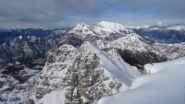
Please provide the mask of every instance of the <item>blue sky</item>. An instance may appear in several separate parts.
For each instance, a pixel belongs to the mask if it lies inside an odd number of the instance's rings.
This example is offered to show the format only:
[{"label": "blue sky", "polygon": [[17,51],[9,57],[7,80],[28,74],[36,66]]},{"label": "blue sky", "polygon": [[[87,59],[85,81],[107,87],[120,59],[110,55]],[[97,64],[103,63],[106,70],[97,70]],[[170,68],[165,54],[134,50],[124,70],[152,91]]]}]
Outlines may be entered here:
[{"label": "blue sky", "polygon": [[185,0],[0,0],[0,27],[60,27],[64,26],[73,25],[79,22],[84,22],[88,24],[93,24],[100,21],[104,20],[108,21],[117,22],[127,25],[137,25],[152,24],[156,24],[159,22],[171,24],[172,23],[185,23]]}]

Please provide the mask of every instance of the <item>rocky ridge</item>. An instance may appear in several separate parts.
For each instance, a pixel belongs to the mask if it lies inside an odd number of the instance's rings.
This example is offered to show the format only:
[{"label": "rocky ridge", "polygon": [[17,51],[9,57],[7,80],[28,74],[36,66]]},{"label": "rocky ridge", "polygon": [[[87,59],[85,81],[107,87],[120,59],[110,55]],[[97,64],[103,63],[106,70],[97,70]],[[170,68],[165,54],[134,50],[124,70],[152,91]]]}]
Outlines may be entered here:
[{"label": "rocky ridge", "polygon": [[[95,46],[88,42],[85,42],[80,48],[79,50],[69,45],[65,45],[55,50],[52,54],[48,56],[48,60],[40,76],[40,82],[37,88],[36,97],[37,99],[41,99],[46,94],[56,90],[65,90],[65,104],[84,104],[91,103],[94,101],[99,99],[104,96],[111,95],[116,93],[120,90],[127,90],[132,81],[135,77],[140,74],[132,67],[123,61],[120,57],[116,57],[99,49]],[[122,75],[120,78],[120,73]]]}]

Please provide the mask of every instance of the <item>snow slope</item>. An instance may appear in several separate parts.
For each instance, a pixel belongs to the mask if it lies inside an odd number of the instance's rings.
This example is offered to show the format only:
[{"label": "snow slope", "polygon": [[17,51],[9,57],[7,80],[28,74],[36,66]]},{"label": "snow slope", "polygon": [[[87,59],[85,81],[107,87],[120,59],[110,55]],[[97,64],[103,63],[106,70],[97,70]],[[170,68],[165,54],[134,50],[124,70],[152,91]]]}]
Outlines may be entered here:
[{"label": "snow slope", "polygon": [[117,56],[118,57],[111,55],[113,54],[111,54],[104,52],[94,45],[89,42],[85,42],[87,43],[83,43],[86,45],[82,45],[82,47],[85,46],[87,50],[85,50],[93,53],[97,53],[95,54],[99,55],[101,61],[102,67],[103,67],[114,76],[118,78],[120,80],[121,80],[128,85],[130,85],[130,84],[135,77],[136,77],[140,74],[135,69],[121,59],[121,57]]},{"label": "snow slope", "polygon": [[79,35],[84,38],[85,37],[88,35],[93,35],[91,36],[95,35],[91,30],[89,25],[82,23],[80,23],[78,24],[72,28],[72,29],[67,32],[69,33],[73,33]]},{"label": "snow slope", "polygon": [[50,93],[45,95],[39,102],[36,103],[41,104],[64,104],[65,102],[64,103],[65,99],[64,100],[65,96],[65,93],[62,91],[52,91],[54,92],[50,92]]},{"label": "snow slope", "polygon": [[129,30],[122,25],[122,24],[111,22],[106,21],[102,21],[100,22],[96,24],[95,24],[91,27],[93,31],[97,34],[98,34],[102,36],[104,35],[105,37],[111,35],[109,34],[116,33],[123,34],[123,33],[127,34],[133,31]]},{"label": "snow slope", "polygon": [[125,49],[133,51],[144,52],[148,52],[146,51],[152,50],[151,43],[147,40],[140,36],[134,33],[130,33],[132,34],[129,34],[125,36],[111,42],[112,46],[113,46],[118,49],[120,48],[124,50]]},{"label": "snow slope", "polygon": [[153,64],[144,66],[146,69],[151,71],[153,73],[151,74],[146,75],[136,78],[131,87],[128,91],[119,93],[115,95],[103,98],[98,102],[95,104],[185,104],[185,75],[184,77],[185,69],[185,57],[183,57],[178,59],[166,62]]}]

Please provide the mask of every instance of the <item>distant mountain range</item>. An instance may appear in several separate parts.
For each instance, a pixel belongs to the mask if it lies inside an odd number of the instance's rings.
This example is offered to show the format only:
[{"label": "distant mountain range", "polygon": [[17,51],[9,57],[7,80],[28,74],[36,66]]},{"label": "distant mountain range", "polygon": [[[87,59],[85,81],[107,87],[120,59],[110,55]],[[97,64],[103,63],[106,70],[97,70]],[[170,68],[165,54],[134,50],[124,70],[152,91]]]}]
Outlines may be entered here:
[{"label": "distant mountain range", "polygon": [[[39,63],[43,62],[43,65],[45,61],[43,59],[48,51],[48,50],[56,48],[61,45],[64,44],[69,44],[75,46],[80,46],[83,42],[84,41],[89,41],[93,42],[97,40],[112,41],[128,35],[129,34],[135,34],[138,35],[134,38],[140,38],[137,40],[141,40],[142,41],[137,43],[141,43],[145,40],[147,45],[149,41],[149,43],[152,44],[155,42],[170,43],[175,43],[184,42],[185,34],[185,26],[181,25],[165,26],[134,26],[130,27],[122,25],[122,24],[104,21],[98,23],[91,26],[88,25],[83,23],[80,23],[71,28],[55,29],[19,29],[1,30],[0,35],[1,44],[0,45],[0,58],[5,60],[12,61],[19,61],[24,64],[29,63],[29,64],[34,63],[32,64],[38,63],[37,59],[38,60],[42,60],[41,59],[44,61],[38,61],[40,62]],[[135,42],[135,39],[131,41]],[[132,37],[127,37],[127,38],[131,38]],[[138,36],[140,35],[141,37]],[[131,46],[132,48],[132,43]]]},{"label": "distant mountain range", "polygon": [[133,28],[134,31],[138,34],[145,37],[153,40],[157,42],[164,43],[177,43],[184,42],[185,40],[185,25],[170,25],[166,26],[150,26],[146,28]]},{"label": "distant mountain range", "polygon": [[[105,32],[116,33],[118,33],[122,31],[128,32],[131,30],[140,35],[153,40],[154,41],[165,43],[174,43],[185,42],[185,36],[184,38],[185,32],[185,25],[181,24],[171,25],[155,25],[137,26],[130,26],[122,25],[118,23],[114,23],[114,24],[111,22],[102,21],[92,26],[87,25],[83,23],[80,23],[78,24],[74,27],[56,28],[52,29],[41,29],[27,28],[23,29],[19,28],[15,29],[0,29],[0,37],[4,37],[2,38],[0,38],[0,43],[7,42],[21,35],[22,36],[27,36],[32,35],[30,36],[45,37],[51,35],[58,31],[70,31],[67,33],[73,33],[75,30],[77,35],[78,31],[81,35],[81,32],[76,29],[83,28],[82,33],[89,30],[86,29],[94,30],[92,32],[87,34],[94,34],[93,33],[100,34],[109,34]],[[111,25],[115,25],[116,26],[111,26]],[[82,27],[80,27],[81,25]],[[88,33],[84,33],[86,34]]]},{"label": "distant mountain range", "polygon": [[3,37],[1,38],[0,39],[0,43],[6,42],[10,41],[19,36],[34,36],[41,37],[45,37],[51,34],[53,34],[54,31],[59,30],[64,30],[68,29],[67,26],[66,28],[62,28],[58,29],[60,28],[52,29],[35,29],[31,28],[19,29],[0,29],[0,37]]}]

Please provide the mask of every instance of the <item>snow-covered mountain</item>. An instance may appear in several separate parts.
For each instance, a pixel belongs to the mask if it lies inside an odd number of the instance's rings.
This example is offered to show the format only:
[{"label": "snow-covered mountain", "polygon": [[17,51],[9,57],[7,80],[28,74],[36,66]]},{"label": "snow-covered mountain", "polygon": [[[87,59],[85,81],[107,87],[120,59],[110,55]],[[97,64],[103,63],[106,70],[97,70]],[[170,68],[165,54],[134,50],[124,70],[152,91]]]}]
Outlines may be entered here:
[{"label": "snow-covered mountain", "polygon": [[41,29],[37,28],[39,29],[35,28],[23,28],[7,29],[3,29],[1,30],[0,28],[0,38],[1,36],[0,40],[0,43],[8,42],[19,36],[30,36],[43,37],[47,37],[49,35],[55,33],[53,32],[63,31],[67,30],[67,26],[66,28],[51,29],[47,29],[39,28]]},{"label": "snow-covered mountain", "polygon": [[92,32],[92,31],[89,25],[82,23],[80,23],[78,24],[68,31],[68,33],[76,34],[82,37],[83,38],[89,35],[92,36],[96,35]]},{"label": "snow-covered mountain", "polygon": [[[65,104],[81,104],[90,103],[101,98],[101,97],[114,94],[122,90],[127,90],[130,85],[136,76],[140,75],[135,68],[124,62],[119,55],[115,56],[111,54],[105,52],[99,49],[95,46],[89,42],[85,42],[78,50],[74,46],[66,45],[62,46],[50,53],[46,64],[40,75],[40,80],[36,90],[36,102],[40,103],[49,104],[47,100],[47,96],[53,95],[54,92],[58,91],[65,92],[63,98],[57,97],[55,101],[60,101],[60,99],[65,99]],[[55,103],[58,104],[59,102]],[[52,100],[54,99],[49,99]]]},{"label": "snow-covered mountain", "polygon": [[150,52],[154,53],[159,56],[164,57],[166,57],[168,59],[173,59],[184,56],[185,54],[184,52],[185,48],[185,44],[183,41],[182,43],[170,44],[154,43],[145,38],[140,36],[141,35],[135,34],[130,34],[128,35],[123,37],[116,40],[110,42],[114,48],[124,50],[128,50],[132,52],[138,53],[139,52],[143,52],[145,53]]},{"label": "snow-covered mountain", "polygon": [[93,25],[92,28],[92,29],[95,33],[101,35],[99,36],[103,35],[105,35],[101,37],[107,37],[111,35],[112,34],[128,34],[133,31],[129,30],[122,25],[123,24],[115,23],[106,21],[102,21],[98,23]]},{"label": "snow-covered mountain", "polygon": [[183,25],[153,25],[135,26],[128,26],[117,23],[105,21],[102,21],[98,23],[91,26],[87,25],[83,23],[78,24],[71,29],[70,29],[68,33],[76,34],[84,39],[86,37],[96,37],[95,40],[100,38],[112,40],[117,39],[123,36],[131,33],[135,33],[145,37],[151,40],[164,43],[174,43],[185,42],[184,36],[185,32],[185,26]]},{"label": "snow-covered mountain", "polygon": [[134,33],[132,33],[112,41],[105,41],[101,40],[95,41],[95,43],[100,49],[108,51],[113,49],[119,53],[126,62],[132,65],[137,66],[139,69],[144,70],[143,65],[148,63],[161,62],[185,56],[185,51],[184,53],[185,47],[184,43],[170,44],[168,44],[154,43]]},{"label": "snow-covered mountain", "polygon": [[[118,104],[122,102],[120,94],[121,95],[128,92],[141,85],[141,81],[137,82],[138,79],[145,77],[145,76],[140,77],[140,73],[136,71],[137,69],[124,62],[119,54],[114,47],[115,41],[112,43],[104,43],[100,40],[94,45],[89,42],[85,42],[79,49],[69,45],[64,45],[57,49],[52,51],[48,57],[47,63],[41,73],[39,83],[36,89],[36,98],[33,97],[33,100],[37,102],[38,104],[43,103],[48,104],[53,101],[57,104],[61,101],[66,104],[67,103],[71,104],[90,103],[97,101],[101,98],[105,96],[112,95],[108,100],[106,99],[101,100],[97,103],[111,102],[113,96],[117,96],[113,94],[118,94],[118,98],[116,97]],[[181,59],[181,61],[172,61],[166,65],[172,64],[170,65],[174,67],[168,67],[165,69],[169,68],[178,68],[178,65],[183,63],[184,58]],[[144,40],[139,36],[131,35],[131,40],[134,39],[141,41],[142,40],[144,44],[152,50],[151,47],[147,46]],[[151,68],[153,64],[149,65],[144,66],[145,72],[154,72],[149,70],[159,70],[154,68]],[[135,52],[144,52],[149,50],[135,50]],[[48,101],[48,97],[54,97]],[[128,36],[122,38],[127,40]],[[161,66],[156,68],[166,68]],[[165,77],[162,74],[161,77]],[[123,49],[128,48],[127,46]],[[129,99],[125,101],[130,101]],[[155,78],[152,79],[155,81]]]},{"label": "snow-covered mountain", "polygon": [[[20,36],[8,42],[7,42],[0,44],[0,58],[6,60],[12,61],[13,60],[22,62],[25,64],[27,60],[28,62],[26,63],[35,63],[40,62],[37,60],[42,60],[45,56],[49,49],[53,49],[58,47],[64,44],[69,44],[75,46],[79,46],[85,41],[89,41],[93,42],[97,40],[111,41],[115,41],[114,42],[110,42],[108,43],[113,43],[118,47],[129,47],[131,51],[136,50],[150,50],[151,44],[153,45],[150,39],[139,36],[135,30],[121,24],[112,22],[103,21],[98,23],[91,26],[87,25],[83,23],[80,23],[75,26],[67,31],[68,30],[57,30],[55,31],[50,35],[46,37],[28,36]],[[170,50],[174,50],[177,46],[181,48],[185,46],[184,45],[180,43],[173,47],[171,44]],[[181,57],[183,54],[183,52],[176,52],[177,54],[174,58],[178,56],[178,53],[181,53]],[[44,61],[44,59],[42,63],[46,62]]]},{"label": "snow-covered mountain", "polygon": [[[20,36],[10,41],[0,44],[0,79],[3,84],[0,88],[0,102],[13,104],[16,103],[24,103],[49,104],[53,103],[58,104],[58,103],[67,104],[89,104],[102,98],[102,97],[112,95],[129,90],[132,86],[134,80],[140,76],[140,72],[153,72],[151,71],[142,71],[146,69],[145,64],[152,63],[161,62],[174,59],[185,56],[185,43],[166,44],[164,43],[156,43],[150,39],[138,34],[134,27],[130,27],[117,23],[103,21],[91,26],[81,23],[67,30],[63,31],[57,30],[47,37],[27,36]],[[34,69],[40,69],[42,64],[45,64],[44,68],[40,71]],[[148,26],[143,29],[152,28],[153,27]],[[6,96],[10,96],[7,99]],[[26,67],[31,67],[31,69]]]},{"label": "snow-covered mountain", "polygon": [[4,43],[0,45],[0,49],[1,57],[5,59],[5,60],[9,60],[9,61],[13,60],[20,61],[22,63],[30,63],[31,65],[32,60],[36,59],[43,58],[46,50],[48,50],[45,44],[46,44],[45,39],[44,41],[41,37],[31,36],[20,36],[18,37],[13,40],[9,42]]},{"label": "snow-covered mountain", "polygon": [[103,21],[92,26],[87,25],[82,23],[78,24],[72,28],[67,31],[65,30],[59,30],[53,31],[51,35],[44,37],[21,35],[9,41],[0,44],[0,58],[11,62],[14,61],[18,61],[22,63],[23,64],[42,64],[45,62],[44,57],[45,59],[45,54],[47,54],[48,50],[56,48],[64,44],[69,44],[75,46],[80,46],[83,42],[84,41],[90,41],[92,42],[99,39],[108,40],[113,40],[126,35],[127,34],[129,34],[128,30],[122,25],[117,23],[107,22]]},{"label": "snow-covered mountain", "polygon": [[121,24],[112,22],[104,21],[102,21],[98,23],[91,26],[87,25],[83,23],[80,23],[75,26],[66,33],[75,34],[83,39],[88,39],[90,37],[95,37],[96,41],[98,39],[96,38],[101,39],[108,39],[113,40],[111,39],[116,39],[123,36],[128,34],[132,32],[132,31],[126,28]]},{"label": "snow-covered mountain", "polygon": [[63,32],[56,31],[58,32],[54,32],[53,34],[46,37],[28,36],[21,36],[21,35],[17,37],[10,41],[0,44],[0,58],[1,58],[8,61],[13,62],[18,61],[22,63],[23,64],[44,64],[45,62],[44,58],[47,51],[51,49],[56,48],[59,46],[60,42],[61,41],[63,36]]}]

